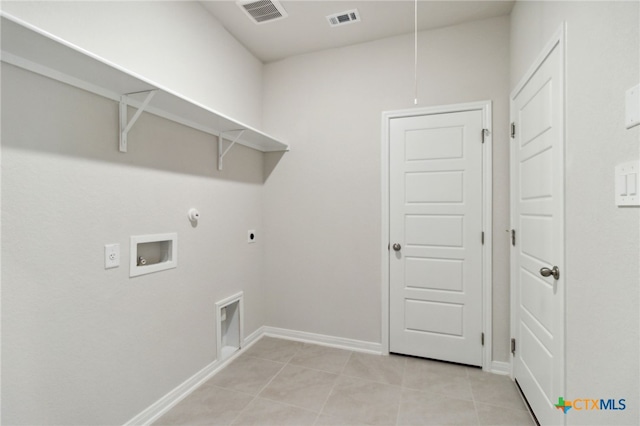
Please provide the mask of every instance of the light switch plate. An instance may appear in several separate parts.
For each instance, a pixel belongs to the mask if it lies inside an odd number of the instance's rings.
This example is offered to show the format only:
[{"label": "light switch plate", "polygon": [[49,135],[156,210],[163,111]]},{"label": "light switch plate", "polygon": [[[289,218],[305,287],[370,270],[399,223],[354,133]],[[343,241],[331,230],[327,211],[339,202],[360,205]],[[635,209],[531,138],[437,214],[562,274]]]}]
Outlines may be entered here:
[{"label": "light switch plate", "polygon": [[638,193],[640,186],[640,161],[632,161],[615,166],[615,187],[616,205],[621,206],[640,206],[640,197]]},{"label": "light switch plate", "polygon": [[625,102],[625,123],[627,130],[635,126],[640,124],[640,84],[626,91]]}]

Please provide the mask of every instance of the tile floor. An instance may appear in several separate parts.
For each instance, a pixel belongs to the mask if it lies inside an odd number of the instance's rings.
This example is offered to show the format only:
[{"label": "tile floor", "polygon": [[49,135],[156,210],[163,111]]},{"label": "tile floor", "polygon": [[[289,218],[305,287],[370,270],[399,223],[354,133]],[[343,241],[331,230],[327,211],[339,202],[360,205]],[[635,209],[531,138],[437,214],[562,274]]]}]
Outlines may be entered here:
[{"label": "tile floor", "polygon": [[364,425],[534,425],[512,381],[506,377],[483,372],[479,369],[434,361],[401,356],[379,356],[279,339],[264,337],[233,362],[173,408],[154,424],[161,425]]}]

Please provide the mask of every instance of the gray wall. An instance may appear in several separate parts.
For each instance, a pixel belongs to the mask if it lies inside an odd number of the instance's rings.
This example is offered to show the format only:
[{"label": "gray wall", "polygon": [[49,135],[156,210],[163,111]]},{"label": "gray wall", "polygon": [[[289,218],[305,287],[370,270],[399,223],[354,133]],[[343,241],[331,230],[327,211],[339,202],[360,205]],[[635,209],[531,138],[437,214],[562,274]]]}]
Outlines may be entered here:
[{"label": "gray wall", "polygon": [[2,1],[0,6],[3,10],[126,69],[197,102],[257,128],[261,126],[262,63],[241,45],[199,2],[193,1]]},{"label": "gray wall", "polygon": [[[413,108],[413,36],[406,35],[354,46],[294,57],[264,66],[264,129],[290,142],[293,150],[285,155],[266,182],[264,204],[267,248],[265,262],[268,311],[268,325],[372,342],[381,342],[380,260],[381,234],[380,132],[382,111]],[[508,109],[509,17],[499,17],[419,34],[419,106],[454,104],[488,99],[493,101],[494,257],[493,267],[494,315],[494,360],[508,361],[509,320],[508,243],[506,230],[508,226]]]},{"label": "gray wall", "polygon": [[[118,107],[117,103],[4,64],[2,68],[2,408],[1,424],[122,424],[216,359],[215,302],[244,289],[246,334],[265,324],[262,282],[263,244],[246,244],[247,229],[262,230],[263,157],[257,152],[237,145],[225,159],[225,172],[216,171],[217,147],[216,138],[144,113],[129,135],[129,153],[118,153]],[[153,79],[255,124],[260,122],[262,64],[245,51],[199,4],[158,2],[101,4],[91,3],[3,4],[3,8]],[[129,236],[168,232],[178,232],[178,268],[129,279]],[[121,267],[104,270],[104,244],[120,243]],[[186,217],[190,207],[199,208],[202,218],[195,229]],[[200,39],[198,46],[186,42]],[[179,57],[179,67],[171,61]]]},{"label": "gray wall", "polygon": [[614,168],[616,164],[639,159],[640,128],[626,130],[624,124],[624,92],[640,82],[639,2],[519,2],[512,12],[511,37],[511,79],[513,88],[564,20],[567,24],[566,181],[566,327],[567,386],[564,398],[627,398],[627,410],[583,413],[575,412],[566,416],[568,424],[637,424],[640,413],[638,409],[640,378],[638,369],[639,351],[639,296],[640,210],[636,208],[617,208],[614,202]]}]

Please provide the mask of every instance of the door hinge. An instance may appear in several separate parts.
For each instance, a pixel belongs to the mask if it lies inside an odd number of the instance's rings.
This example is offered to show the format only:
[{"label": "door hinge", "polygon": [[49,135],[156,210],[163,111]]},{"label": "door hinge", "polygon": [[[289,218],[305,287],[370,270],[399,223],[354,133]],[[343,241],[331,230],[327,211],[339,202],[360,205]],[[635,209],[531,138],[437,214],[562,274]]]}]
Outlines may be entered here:
[{"label": "door hinge", "polygon": [[515,246],[516,244],[516,231],[517,230],[513,229],[511,231],[511,240],[512,246]]},{"label": "door hinge", "polygon": [[484,245],[485,241],[485,235],[484,230],[481,234],[481,244]]},{"label": "door hinge", "polygon": [[515,122],[512,122],[510,126],[511,126],[511,132],[510,130],[511,138],[513,139],[515,138],[516,132],[516,127]]},{"label": "door hinge", "polygon": [[481,345],[484,346],[485,342],[485,336],[483,331],[481,334]]},{"label": "door hinge", "polygon": [[515,356],[516,348],[516,340],[515,338],[511,338],[511,352],[513,356]]},{"label": "door hinge", "polygon": [[487,135],[488,137],[489,130],[487,129],[482,129],[481,132],[482,139],[481,140],[483,144],[485,143],[485,139]]}]

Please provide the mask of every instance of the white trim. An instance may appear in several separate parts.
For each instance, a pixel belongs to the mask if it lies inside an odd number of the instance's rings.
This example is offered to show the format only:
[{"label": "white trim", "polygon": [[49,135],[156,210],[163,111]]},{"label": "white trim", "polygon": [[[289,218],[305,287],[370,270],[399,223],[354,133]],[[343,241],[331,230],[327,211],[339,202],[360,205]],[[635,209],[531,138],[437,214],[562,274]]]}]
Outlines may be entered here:
[{"label": "white trim", "polygon": [[247,350],[249,346],[245,346],[242,350],[237,352],[227,359],[223,361],[216,360],[208,365],[181,384],[169,392],[147,408],[124,424],[124,426],[143,425],[149,425],[158,419],[203,384]]},{"label": "white trim", "polygon": [[381,329],[381,353],[389,354],[389,289],[390,285],[388,247],[384,243],[389,244],[390,217],[389,212],[389,151],[390,141],[389,128],[391,119],[436,114],[479,110],[483,112],[483,127],[489,130],[483,148],[483,226],[485,234],[485,243],[483,247],[483,273],[482,277],[483,295],[483,331],[485,335],[485,344],[483,350],[483,370],[491,372],[492,350],[492,181],[492,104],[490,100],[477,102],[382,112],[381,162],[381,251],[381,316],[382,320]]},{"label": "white trim", "polygon": [[264,327],[260,327],[246,338],[244,340],[241,350],[240,350],[224,361],[217,360],[208,365],[181,384],[169,392],[164,396],[127,422],[126,421],[125,426],[142,425],[148,425],[159,419],[163,415],[203,384],[245,352],[264,335]]},{"label": "white trim", "polygon": [[279,338],[314,344],[359,352],[383,355],[382,346],[380,343],[370,342],[346,338],[318,334],[266,326],[263,329],[263,335],[266,336]]},{"label": "white trim", "polygon": [[[262,326],[245,338],[241,349],[223,361],[217,360],[208,365],[124,424],[124,426],[145,425],[151,424],[158,419],[203,384],[244,353],[264,336],[315,344],[364,353],[384,355],[382,345],[378,343],[312,333],[266,326]],[[493,361],[490,371],[497,374],[508,374],[509,364],[503,362]]]},{"label": "white trim", "polygon": [[[382,350],[384,354],[388,354],[390,346],[389,338],[390,330],[389,320],[390,314],[389,309],[390,295],[389,297],[390,285],[390,271],[389,258],[390,236],[390,214],[389,210],[390,204],[389,198],[390,194],[389,187],[390,178],[389,171],[389,159],[390,119],[396,115],[390,112],[382,112],[381,159],[381,223],[381,243],[380,247],[381,269],[381,340]],[[384,246],[386,241],[387,247]]]},{"label": "white trim", "polygon": [[[377,343],[292,330],[278,328],[266,326],[262,326],[245,338],[241,349],[225,360],[217,360],[208,365],[134,417],[124,424],[124,426],[149,425],[158,419],[212,377],[249,349],[255,343],[265,336],[321,345],[359,352],[382,355],[381,345]],[[234,296],[221,302],[229,302]]]},{"label": "white trim", "polygon": [[511,363],[509,362],[496,361],[492,361],[491,364],[490,372],[495,374],[502,375],[510,375],[511,371]]},{"label": "white trim", "polygon": [[222,331],[221,324],[222,326],[221,309],[237,302],[238,306],[239,332],[239,346],[238,351],[240,351],[245,343],[244,334],[244,322],[243,295],[243,291],[239,292],[215,303],[216,325],[217,347],[217,359],[222,361]]},{"label": "white trim", "polygon": [[483,110],[483,118],[484,128],[488,130],[488,135],[484,138],[483,153],[483,228],[484,235],[483,256],[483,324],[484,336],[483,359],[483,370],[488,371],[494,371],[488,366],[493,362],[492,351],[493,344],[492,321],[493,301],[492,294],[492,276],[493,220],[492,206],[493,202],[492,188],[493,184],[493,168],[492,164],[493,142],[492,119],[492,102],[487,100]]},{"label": "white trim", "polygon": [[261,338],[264,334],[264,326],[261,326],[248,336],[244,338],[244,342],[242,346],[243,350],[251,346]]}]

